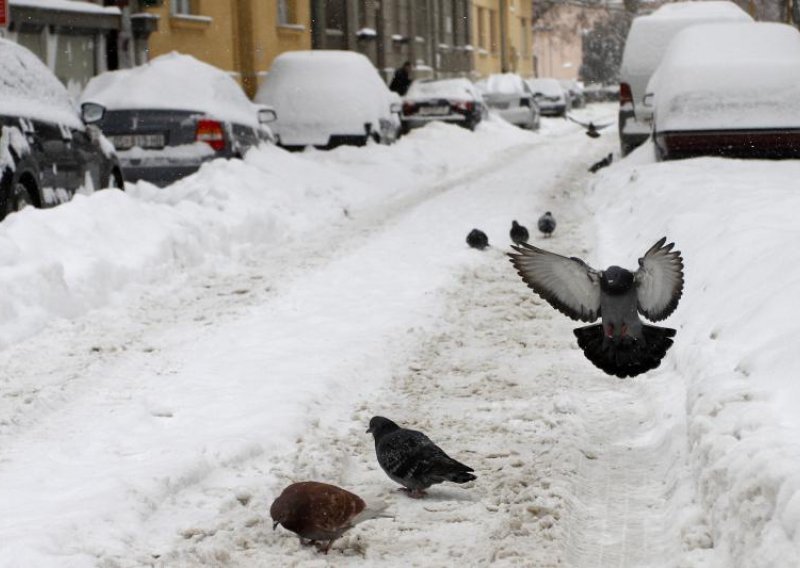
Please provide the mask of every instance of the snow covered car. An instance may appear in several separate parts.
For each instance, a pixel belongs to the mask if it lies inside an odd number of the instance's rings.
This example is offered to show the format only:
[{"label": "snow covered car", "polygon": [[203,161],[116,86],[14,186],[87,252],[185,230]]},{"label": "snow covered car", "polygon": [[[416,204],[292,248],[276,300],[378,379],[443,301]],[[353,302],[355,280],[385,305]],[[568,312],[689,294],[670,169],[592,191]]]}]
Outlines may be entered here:
[{"label": "snow covered car", "polygon": [[503,119],[519,127],[533,130],[539,128],[540,122],[540,115],[539,108],[528,85],[519,75],[513,73],[491,74],[479,84],[484,100],[489,108],[497,112]]},{"label": "snow covered car", "polygon": [[661,64],[648,85],[648,97],[654,96],[653,133],[657,159],[672,159],[706,155],[748,158],[800,158],[800,32],[794,27],[777,23],[744,23],[694,26],[683,31],[673,39]]},{"label": "snow covered car", "polygon": [[110,187],[123,188],[123,179],[119,163],[111,145],[96,128],[86,126],[78,115],[65,87],[32,52],[15,43],[0,38],[0,152],[0,219],[26,206],[49,207],[67,201],[81,188],[89,190]]},{"label": "snow covered car", "polygon": [[567,110],[567,95],[558,80],[553,78],[534,78],[526,81],[540,109],[540,113],[544,116],[564,116]]},{"label": "snow covered car", "polygon": [[651,14],[637,17],[633,21],[627,36],[620,69],[620,86],[618,122],[622,156],[626,155],[646,140],[651,133],[652,107],[644,102],[648,82],[658,66],[672,38],[683,29],[694,25],[721,22],[752,22],[752,18],[733,2],[717,0],[666,3]]},{"label": "snow covered car", "polygon": [[402,121],[403,131],[407,132],[413,128],[422,126],[432,121],[440,121],[454,123],[474,131],[487,112],[482,96],[475,86],[469,80],[461,78],[451,79],[416,81],[412,84],[403,101]]},{"label": "snow covered car", "polygon": [[585,107],[586,103],[585,91],[582,83],[572,79],[563,79],[559,81],[565,93],[569,108],[581,108]]},{"label": "snow covered car", "polygon": [[145,180],[160,186],[165,186],[198,170],[203,163],[216,158],[240,158],[252,147],[272,140],[273,136],[267,124],[275,119],[274,110],[252,103],[234,79],[223,71],[189,56],[173,52],[156,58],[141,67],[104,73],[92,79],[82,93],[81,100],[84,121],[98,125],[116,147],[127,181]]},{"label": "snow covered car", "polygon": [[394,142],[400,133],[401,102],[396,93],[391,92],[367,57],[355,52],[333,50],[288,51],[276,57],[255,98],[256,102],[274,107],[279,116],[273,128],[281,146],[292,149],[301,149],[305,147],[331,148],[344,144],[363,146],[369,139],[388,144]]}]

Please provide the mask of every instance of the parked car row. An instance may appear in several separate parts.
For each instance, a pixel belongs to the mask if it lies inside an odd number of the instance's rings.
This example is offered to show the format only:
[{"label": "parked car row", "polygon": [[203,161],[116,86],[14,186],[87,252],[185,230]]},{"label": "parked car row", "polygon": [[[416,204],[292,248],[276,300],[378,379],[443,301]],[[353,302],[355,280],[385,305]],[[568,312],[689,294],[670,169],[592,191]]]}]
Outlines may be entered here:
[{"label": "parked car row", "polygon": [[241,158],[252,147],[272,142],[291,150],[312,146],[326,150],[343,144],[364,145],[370,140],[389,145],[403,133],[433,121],[451,122],[472,130],[493,111],[512,124],[533,130],[539,127],[541,114],[563,114],[570,103],[569,91],[553,79],[526,82],[518,75],[510,73],[491,75],[477,84],[463,78],[415,81],[403,100],[390,90],[365,55],[347,51],[321,50],[287,52],[276,58],[253,103],[228,73],[185,54],[171,53],[134,68],[103,73],[90,80],[76,105],[53,73],[32,53],[18,44],[0,39],[0,159],[0,218],[29,205],[47,207],[69,200],[80,189],[124,188],[124,182],[144,180],[163,187],[198,170],[204,163],[219,158]]}]

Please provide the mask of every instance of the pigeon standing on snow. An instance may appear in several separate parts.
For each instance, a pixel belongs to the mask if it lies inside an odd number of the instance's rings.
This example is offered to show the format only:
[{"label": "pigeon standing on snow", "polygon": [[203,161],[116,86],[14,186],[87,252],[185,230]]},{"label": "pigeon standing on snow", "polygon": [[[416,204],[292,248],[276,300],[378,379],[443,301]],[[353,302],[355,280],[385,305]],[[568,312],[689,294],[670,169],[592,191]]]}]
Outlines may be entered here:
[{"label": "pigeon standing on snow", "polygon": [[273,529],[280,525],[298,535],[302,544],[304,539],[309,540],[311,545],[320,540],[328,543],[319,546],[319,550],[327,553],[335,539],[360,522],[379,517],[392,517],[383,513],[387,504],[381,503],[369,505],[357,495],[336,486],[317,482],[310,481],[290,484],[271,505],[270,514],[273,520]]},{"label": "pigeon standing on snow", "polygon": [[487,235],[482,231],[476,228],[471,231],[467,236],[465,240],[470,247],[482,250],[489,246]]},{"label": "pigeon standing on snow", "polygon": [[420,432],[402,428],[387,418],[375,416],[370,421],[367,433],[373,433],[378,463],[391,479],[403,486],[411,498],[422,498],[425,494],[424,490],[432,485],[448,481],[461,484],[474,480],[473,469],[451,458],[424,434]]},{"label": "pigeon standing on snow", "polygon": [[550,237],[555,229],[556,227],[556,222],[550,211],[548,211],[538,219],[538,227],[539,231],[543,233],[545,237]]},{"label": "pigeon standing on snow", "polygon": [[603,271],[597,271],[576,257],[569,258],[525,244],[513,246],[516,253],[509,253],[511,261],[526,284],[555,308],[575,320],[593,322],[600,316],[601,323],[578,328],[574,332],[585,355],[593,364],[607,373],[622,378],[636,375],[658,367],[671,344],[676,331],[672,329],[648,325],[639,320],[639,312],[653,322],[665,319],[674,311],[681,297],[684,283],[683,261],[679,251],[673,251],[674,243],[665,244],[665,236],[652,246],[638,262],[640,267],[634,272],[613,265]]},{"label": "pigeon standing on snow", "polygon": [[609,153],[606,157],[593,164],[588,171],[591,173],[595,173],[601,169],[608,166],[612,163],[613,159],[613,153]]},{"label": "pigeon standing on snow", "polygon": [[515,220],[513,220],[509,235],[510,234],[511,241],[517,244],[523,242],[527,242],[529,239],[529,233],[526,227],[521,225]]}]

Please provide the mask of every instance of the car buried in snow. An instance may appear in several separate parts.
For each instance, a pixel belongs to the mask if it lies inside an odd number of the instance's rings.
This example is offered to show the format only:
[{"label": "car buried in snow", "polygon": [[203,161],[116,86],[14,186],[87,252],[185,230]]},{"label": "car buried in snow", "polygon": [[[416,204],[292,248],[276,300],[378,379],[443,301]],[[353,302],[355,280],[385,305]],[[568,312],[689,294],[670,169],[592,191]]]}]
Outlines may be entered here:
[{"label": "car buried in snow", "polygon": [[81,96],[83,118],[86,122],[97,125],[115,146],[128,181],[144,180],[159,186],[166,186],[198,170],[202,164],[217,158],[242,158],[249,149],[275,140],[268,124],[276,119],[275,110],[251,102],[234,79],[223,71],[190,56],[173,52],[156,58],[137,68],[107,72],[95,77],[88,83]]},{"label": "car buried in snow", "polygon": [[484,119],[488,112],[480,92],[469,80],[462,78],[436,80],[418,80],[412,83],[403,101],[402,126],[405,133],[414,128],[419,127],[434,121],[452,123],[473,130]]},{"label": "car buried in snow", "polygon": [[81,190],[88,191],[109,187],[124,188],[122,172],[113,147],[97,128],[85,124],[80,118],[66,89],[47,67],[29,50],[8,40],[0,39],[0,219],[27,206],[50,207],[70,200],[75,193]]},{"label": "car buried in snow", "polygon": [[551,78],[534,78],[526,81],[539,107],[542,116],[549,116],[564,117],[568,109],[567,93],[564,90],[558,80]]},{"label": "car buried in snow", "polygon": [[342,145],[364,146],[369,140],[384,144],[391,144],[399,137],[401,126],[400,116],[401,98],[389,89],[367,57],[359,53],[336,50],[288,51],[276,57],[255,98],[256,102],[274,107],[279,116],[273,127],[280,145],[291,150],[299,150],[311,146],[321,149],[329,149]]},{"label": "car buried in snow", "polygon": [[676,159],[698,156],[714,156],[744,158],[800,158],[800,32],[792,26],[777,23],[755,22],[700,25],[685,29],[673,39],[647,89],[653,99],[653,121],[652,132],[657,160]]}]

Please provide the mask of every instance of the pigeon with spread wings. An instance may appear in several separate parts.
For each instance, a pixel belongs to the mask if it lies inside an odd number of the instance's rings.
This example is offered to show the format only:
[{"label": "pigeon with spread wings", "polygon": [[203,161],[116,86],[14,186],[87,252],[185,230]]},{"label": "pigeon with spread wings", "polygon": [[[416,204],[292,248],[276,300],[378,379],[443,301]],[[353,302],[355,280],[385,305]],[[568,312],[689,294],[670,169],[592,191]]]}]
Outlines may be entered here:
[{"label": "pigeon with spread wings", "polygon": [[569,115],[565,115],[567,119],[580,125],[586,128],[586,133],[588,137],[594,138],[598,138],[600,135],[599,131],[610,126],[615,123],[612,122],[599,125],[596,125],[591,121],[587,123],[576,119]]},{"label": "pigeon with spread wings", "polygon": [[511,261],[526,284],[556,309],[573,319],[592,323],[600,316],[601,323],[578,328],[574,332],[585,355],[593,364],[607,373],[621,378],[634,376],[657,367],[671,345],[676,330],[644,324],[640,319],[639,312],[654,323],[667,318],[676,308],[683,291],[683,261],[679,251],[673,251],[674,243],[665,244],[667,238],[662,238],[649,249],[639,261],[639,267],[635,273],[615,265],[599,272],[577,257],[566,257],[523,243],[512,247],[517,253],[509,253]]}]

